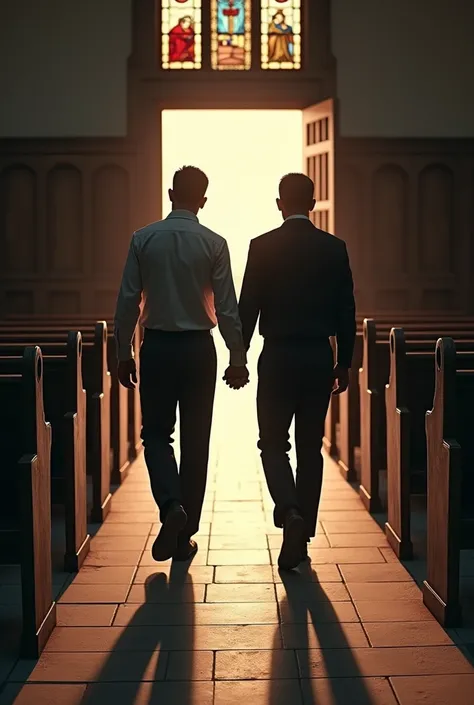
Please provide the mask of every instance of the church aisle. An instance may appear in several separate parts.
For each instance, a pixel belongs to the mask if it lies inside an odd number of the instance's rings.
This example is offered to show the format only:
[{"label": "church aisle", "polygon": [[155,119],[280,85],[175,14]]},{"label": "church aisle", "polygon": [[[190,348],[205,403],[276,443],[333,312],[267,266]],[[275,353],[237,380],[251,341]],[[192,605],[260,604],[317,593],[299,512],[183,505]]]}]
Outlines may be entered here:
[{"label": "church aisle", "polygon": [[327,459],[317,535],[310,548],[312,564],[292,574],[280,575],[276,564],[282,533],[272,525],[272,509],[255,446],[254,385],[237,395],[219,384],[208,488],[198,542],[200,550],[188,570],[184,564],[155,564],[149,552],[159,526],[142,455],[135,463],[125,484],[114,495],[112,512],[95,536],[85,565],[58,601],[58,625],[38,662],[19,662],[0,698],[1,705],[235,705],[245,700],[259,705],[473,705],[474,669],[423,605],[420,590],[387,545],[383,532],[366,512],[354,491],[343,481],[335,465]]}]

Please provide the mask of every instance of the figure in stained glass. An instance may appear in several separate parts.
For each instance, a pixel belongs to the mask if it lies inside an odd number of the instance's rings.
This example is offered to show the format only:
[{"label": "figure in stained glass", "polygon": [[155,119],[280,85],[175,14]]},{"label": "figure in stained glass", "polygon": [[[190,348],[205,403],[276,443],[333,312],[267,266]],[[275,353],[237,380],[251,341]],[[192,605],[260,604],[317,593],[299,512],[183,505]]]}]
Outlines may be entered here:
[{"label": "figure in stained glass", "polygon": [[213,0],[212,5],[212,61],[214,69],[241,69],[250,68],[250,0]]},{"label": "figure in stained glass", "polygon": [[273,16],[268,29],[269,38],[268,39],[268,57],[270,62],[293,62],[294,52],[294,43],[293,28],[286,23],[286,18],[283,11],[278,11]]},{"label": "figure in stained glass", "polygon": [[181,62],[190,61],[194,62],[195,58],[195,35],[192,17],[188,15],[180,18],[178,24],[169,31],[169,62]]}]

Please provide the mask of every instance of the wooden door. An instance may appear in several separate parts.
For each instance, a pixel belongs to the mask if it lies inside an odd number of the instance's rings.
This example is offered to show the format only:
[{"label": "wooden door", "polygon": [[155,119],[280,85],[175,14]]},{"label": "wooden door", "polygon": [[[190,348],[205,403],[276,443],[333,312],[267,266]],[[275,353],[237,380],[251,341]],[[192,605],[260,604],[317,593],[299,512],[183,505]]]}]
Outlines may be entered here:
[{"label": "wooden door", "polygon": [[334,173],[335,153],[334,99],[329,99],[303,110],[303,147],[304,171],[315,183],[315,196],[317,203],[315,209],[311,215],[312,222],[320,229],[335,234],[335,177]]}]

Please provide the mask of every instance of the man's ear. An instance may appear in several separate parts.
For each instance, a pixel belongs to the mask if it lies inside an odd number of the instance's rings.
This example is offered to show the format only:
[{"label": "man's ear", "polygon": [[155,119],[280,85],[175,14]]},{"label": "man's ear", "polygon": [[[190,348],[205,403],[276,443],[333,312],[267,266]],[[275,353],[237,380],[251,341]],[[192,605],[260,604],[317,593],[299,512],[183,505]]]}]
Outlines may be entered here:
[{"label": "man's ear", "polygon": [[203,198],[200,203],[200,207],[201,209],[204,208],[205,204],[206,204],[208,199],[206,198],[208,197],[203,197]]},{"label": "man's ear", "polygon": [[277,206],[279,211],[282,212],[283,208],[282,206],[281,199],[277,198],[276,201]]},{"label": "man's ear", "polygon": [[171,202],[172,203],[174,203],[174,197],[173,190],[170,188],[168,191],[168,195]]},{"label": "man's ear", "polygon": [[316,204],[316,199],[313,199],[311,208],[310,209],[311,213],[315,208]]}]

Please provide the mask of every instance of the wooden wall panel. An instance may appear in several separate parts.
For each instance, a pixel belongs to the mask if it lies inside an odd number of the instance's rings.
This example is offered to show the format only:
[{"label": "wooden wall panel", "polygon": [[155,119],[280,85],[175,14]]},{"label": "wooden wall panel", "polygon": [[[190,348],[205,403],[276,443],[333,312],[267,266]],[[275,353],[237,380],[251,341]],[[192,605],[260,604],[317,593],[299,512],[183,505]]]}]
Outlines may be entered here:
[{"label": "wooden wall panel", "polygon": [[130,190],[129,175],[125,169],[116,165],[104,165],[93,174],[92,185],[93,213],[93,272],[117,275],[123,267],[131,238],[130,209]]},{"label": "wooden wall panel", "polygon": [[81,295],[79,291],[68,291],[62,290],[56,291],[52,290],[47,292],[47,310],[52,314],[70,314],[81,313]]},{"label": "wooden wall panel", "polygon": [[445,273],[449,274],[454,272],[456,237],[453,218],[454,212],[454,181],[452,172],[447,166],[442,165],[429,165],[422,170],[419,176],[419,201],[418,205],[419,223],[419,260],[421,269],[425,272],[436,274]]},{"label": "wooden wall panel", "polygon": [[37,231],[38,219],[37,196],[37,177],[34,171],[28,166],[21,164],[12,164],[3,170],[0,176],[0,244],[1,250],[0,269],[5,272],[19,274],[32,273],[36,272],[38,264],[38,248]]},{"label": "wooden wall panel", "polygon": [[375,256],[375,264],[380,274],[387,273],[405,273],[408,268],[408,175],[402,168],[396,165],[388,164],[377,169],[373,175],[373,182],[372,211],[373,215],[372,236],[372,250]]},{"label": "wooden wall panel", "polygon": [[10,313],[29,314],[34,312],[34,295],[32,290],[8,290],[4,292],[4,297],[3,308]]},{"label": "wooden wall panel", "polygon": [[80,273],[83,268],[83,245],[84,239],[83,216],[83,193],[82,174],[78,168],[70,164],[60,164],[51,169],[47,176],[47,267],[50,272],[63,274]]}]

